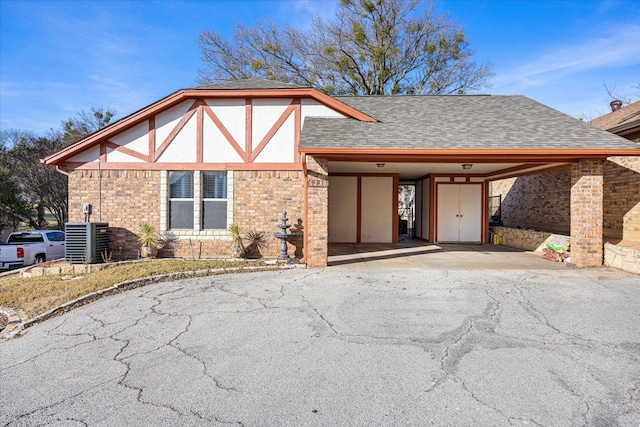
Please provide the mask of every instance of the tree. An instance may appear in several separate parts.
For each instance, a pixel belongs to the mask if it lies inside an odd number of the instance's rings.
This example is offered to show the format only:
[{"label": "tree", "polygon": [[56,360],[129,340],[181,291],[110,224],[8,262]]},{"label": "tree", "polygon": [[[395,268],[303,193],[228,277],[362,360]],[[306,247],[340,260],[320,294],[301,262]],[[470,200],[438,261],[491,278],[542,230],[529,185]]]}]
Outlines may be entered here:
[{"label": "tree", "polygon": [[105,110],[101,108],[92,108],[88,111],[82,110],[78,112],[78,115],[62,122],[62,138],[65,144],[69,145],[76,142],[97,131],[105,127],[109,124],[115,113],[114,111],[109,109]]},{"label": "tree", "polygon": [[53,167],[41,164],[39,160],[66,146],[61,138],[57,138],[54,133],[46,137],[31,136],[23,138],[14,145],[10,153],[14,179],[18,182],[23,193],[33,206],[40,204],[50,212],[57,220],[59,227],[62,227],[66,220],[68,211],[67,198],[67,177],[59,173]]},{"label": "tree", "polygon": [[10,131],[0,133],[0,181],[3,185],[0,185],[0,231],[9,228],[15,231],[21,222],[32,222],[35,215],[34,207],[24,195],[18,183],[13,176],[9,153],[9,146],[13,139],[19,137],[20,133],[16,131]]},{"label": "tree", "polygon": [[334,19],[327,22],[315,17],[310,30],[305,31],[286,26],[282,28],[271,22],[257,22],[253,28],[238,23],[229,40],[214,31],[206,30],[200,33],[198,42],[206,68],[200,72],[199,83],[204,84],[255,77],[259,77],[314,87],[328,94],[347,95],[420,94],[461,94],[475,91],[488,86],[488,79],[492,75],[490,63],[477,65],[472,59],[473,53],[461,27],[445,15],[435,15],[432,2],[412,0],[342,0]]},{"label": "tree", "polygon": [[[39,222],[38,213],[44,206],[56,219],[59,227],[63,226],[68,217],[68,183],[67,176],[58,172],[53,166],[41,164],[40,160],[69,145],[108,125],[114,115],[113,110],[92,109],[88,112],[80,111],[77,116],[62,122],[61,131],[52,130],[45,136],[37,136],[31,132],[12,130],[0,132],[0,139],[3,143],[2,163],[0,161],[0,173],[5,172],[7,180],[15,185],[11,190],[19,195],[12,209],[15,216],[35,227]],[[19,201],[26,203],[28,209],[22,205]],[[25,213],[19,209],[26,209]]]}]

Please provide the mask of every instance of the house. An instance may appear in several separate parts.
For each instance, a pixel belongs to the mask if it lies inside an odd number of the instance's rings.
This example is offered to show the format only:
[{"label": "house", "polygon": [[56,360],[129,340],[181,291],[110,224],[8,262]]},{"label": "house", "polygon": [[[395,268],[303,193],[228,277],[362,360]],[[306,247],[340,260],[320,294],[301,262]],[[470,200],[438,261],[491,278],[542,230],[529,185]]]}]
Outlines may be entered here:
[{"label": "house", "polygon": [[[503,200],[502,207],[502,220],[505,226],[516,228],[527,228],[569,234],[571,219],[570,207],[571,187],[571,175],[567,169],[553,172],[512,178],[493,182],[490,191],[492,195],[501,195]],[[638,255],[640,251],[640,157],[624,156],[610,156],[604,164],[603,177],[603,211],[602,216],[603,226],[602,233],[605,244],[605,259],[608,265],[619,264],[612,261],[615,256],[622,254],[622,258],[628,258],[631,265],[627,268],[616,265],[629,271],[640,272],[640,263]],[[591,125],[618,135],[636,143],[640,148],[640,101],[623,107],[621,101],[612,101],[611,105],[612,111],[591,121]]]},{"label": "house", "polygon": [[637,144],[572,118],[523,96],[419,96],[332,97],[311,88],[259,79],[247,79],[180,90],[124,118],[43,160],[69,176],[69,221],[83,221],[82,204],[92,204],[92,221],[108,222],[112,231],[112,249],[130,257],[137,254],[136,232],[146,222],[175,237],[174,255],[209,257],[228,255],[228,226],[235,222],[245,229],[266,232],[272,243],[264,255],[277,256],[279,244],[271,237],[286,210],[297,238],[289,243],[309,266],[325,266],[330,242],[398,242],[398,184],[415,184],[416,203],[415,237],[431,242],[487,242],[489,238],[487,203],[490,182],[498,179],[567,169],[574,184],[570,190],[572,259],[579,266],[602,265],[602,177],[604,161],[611,156],[640,156]]},{"label": "house", "polygon": [[614,100],[610,104],[612,111],[594,119],[590,123],[592,125],[620,136],[632,141],[640,143],[640,100],[623,107],[622,102],[618,100]]}]

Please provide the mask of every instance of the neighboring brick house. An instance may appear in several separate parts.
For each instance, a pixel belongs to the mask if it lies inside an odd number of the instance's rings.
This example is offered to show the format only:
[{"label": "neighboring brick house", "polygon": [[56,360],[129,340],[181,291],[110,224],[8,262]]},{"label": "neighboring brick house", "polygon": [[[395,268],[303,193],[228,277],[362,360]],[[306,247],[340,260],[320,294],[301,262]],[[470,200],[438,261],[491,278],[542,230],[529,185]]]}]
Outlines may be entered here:
[{"label": "neighboring brick house", "polygon": [[279,245],[273,235],[285,209],[298,236],[291,247],[310,266],[326,266],[329,242],[398,242],[398,184],[416,185],[416,237],[432,242],[488,242],[488,183],[497,179],[569,168],[575,184],[569,198],[575,216],[569,220],[574,244],[573,261],[580,266],[601,265],[602,168],[604,160],[612,155],[639,156],[640,149],[633,143],[579,121],[523,96],[409,96],[331,97],[312,88],[259,79],[249,79],[180,90],[124,118],[43,160],[69,176],[69,220],[83,222],[82,204],[93,205],[92,221],[108,222],[112,231],[112,250],[120,248],[125,257],[137,256],[139,248],[135,235],[145,221],[178,239],[173,245],[175,256],[216,257],[229,255],[228,225],[236,223],[245,229],[265,232],[271,243],[264,256],[276,257]]},{"label": "neighboring brick house", "polygon": [[[568,169],[541,174],[518,177],[493,182],[490,191],[492,195],[503,195],[502,220],[505,226],[527,228],[569,234],[571,221],[570,203],[571,183],[571,175]],[[603,178],[603,241],[640,249],[640,157],[611,156],[604,165]],[[591,121],[591,125],[618,135],[635,142],[640,143],[640,101],[623,107],[621,101],[612,101],[612,111]]]}]

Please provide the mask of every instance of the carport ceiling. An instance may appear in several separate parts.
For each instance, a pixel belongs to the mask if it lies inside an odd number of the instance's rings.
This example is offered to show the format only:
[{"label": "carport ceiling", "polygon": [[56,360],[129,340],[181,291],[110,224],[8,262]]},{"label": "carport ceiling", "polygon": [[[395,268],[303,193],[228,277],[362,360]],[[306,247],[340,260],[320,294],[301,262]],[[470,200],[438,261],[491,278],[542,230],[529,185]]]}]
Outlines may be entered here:
[{"label": "carport ceiling", "polygon": [[[329,161],[329,174],[336,174],[352,173],[363,174],[398,173],[401,180],[413,180],[429,174],[458,174],[487,176],[491,178],[497,178],[529,173],[540,170],[559,167],[567,164],[565,163],[530,164],[522,163],[478,163],[461,161],[456,163],[421,163],[387,162],[383,161],[375,162],[357,162]],[[473,164],[471,169],[465,171],[462,167],[463,163]]]}]

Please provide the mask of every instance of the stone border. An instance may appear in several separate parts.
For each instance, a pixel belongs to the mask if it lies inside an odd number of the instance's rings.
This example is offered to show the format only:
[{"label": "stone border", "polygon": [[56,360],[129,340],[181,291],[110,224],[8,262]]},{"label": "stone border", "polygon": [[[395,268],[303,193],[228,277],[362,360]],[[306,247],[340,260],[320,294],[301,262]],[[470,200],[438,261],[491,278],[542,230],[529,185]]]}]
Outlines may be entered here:
[{"label": "stone border", "polygon": [[15,336],[19,336],[21,331],[34,325],[107,296],[149,285],[168,281],[235,273],[272,271],[296,268],[306,268],[306,264],[278,264],[272,265],[249,267],[240,267],[213,269],[207,269],[192,271],[171,273],[130,280],[122,282],[105,289],[90,293],[64,304],[28,320],[26,314],[20,309],[0,307],[0,311],[5,312],[9,318],[9,326],[0,332],[0,342],[5,341]]},{"label": "stone border", "polygon": [[604,243],[604,266],[616,268],[631,273],[640,274],[640,250],[629,247],[608,243]]},{"label": "stone border", "polygon": [[0,306],[0,313],[6,315],[8,319],[8,323],[6,327],[0,332],[0,342],[5,341],[19,334],[24,328],[24,322],[28,319],[26,314],[23,310],[18,308],[6,307]]}]

